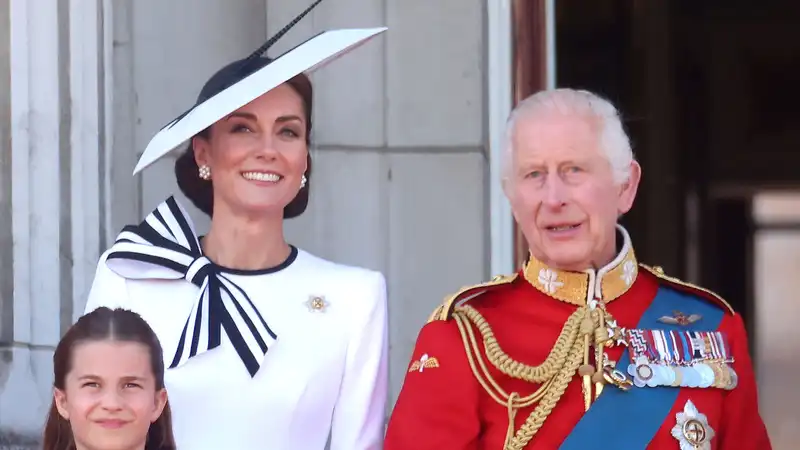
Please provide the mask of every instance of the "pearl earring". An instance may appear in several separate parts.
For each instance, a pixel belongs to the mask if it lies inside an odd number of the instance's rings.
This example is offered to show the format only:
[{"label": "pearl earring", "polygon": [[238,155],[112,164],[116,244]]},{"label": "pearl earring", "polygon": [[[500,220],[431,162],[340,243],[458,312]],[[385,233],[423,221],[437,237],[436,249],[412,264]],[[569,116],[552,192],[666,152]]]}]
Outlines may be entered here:
[{"label": "pearl earring", "polygon": [[307,183],[307,179],[305,174],[303,174],[301,178],[301,185],[300,187],[301,189],[305,187]]},{"label": "pearl earring", "polygon": [[198,172],[200,178],[204,180],[209,180],[211,177],[211,172],[210,167],[206,165],[203,165],[199,167]]}]

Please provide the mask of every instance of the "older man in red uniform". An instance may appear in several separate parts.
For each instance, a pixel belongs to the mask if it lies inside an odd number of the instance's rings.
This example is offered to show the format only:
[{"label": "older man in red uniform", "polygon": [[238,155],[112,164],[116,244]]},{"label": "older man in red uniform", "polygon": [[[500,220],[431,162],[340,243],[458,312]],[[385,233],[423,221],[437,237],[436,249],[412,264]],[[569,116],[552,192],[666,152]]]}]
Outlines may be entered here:
[{"label": "older man in red uniform", "polygon": [[742,318],[717,294],[664,275],[661,270],[638,263],[628,232],[616,222],[633,204],[641,174],[614,106],[590,92],[561,89],[539,93],[522,102],[510,117],[507,158],[504,162],[504,187],[516,219],[530,247],[529,260],[518,273],[462,290],[438,307],[420,333],[386,436],[385,450],[582,449],[770,450],[771,445],[758,410],[757,391]]}]

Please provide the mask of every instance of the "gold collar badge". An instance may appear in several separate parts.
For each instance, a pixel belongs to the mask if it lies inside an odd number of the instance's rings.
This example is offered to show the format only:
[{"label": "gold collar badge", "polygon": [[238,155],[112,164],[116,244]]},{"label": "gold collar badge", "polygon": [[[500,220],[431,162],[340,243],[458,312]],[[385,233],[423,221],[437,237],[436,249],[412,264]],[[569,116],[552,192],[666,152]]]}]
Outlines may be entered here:
[{"label": "gold collar badge", "polygon": [[623,238],[623,245],[622,249],[616,258],[606,266],[596,271],[590,269],[584,272],[574,272],[550,268],[532,256],[526,264],[523,271],[525,279],[538,290],[561,301],[578,306],[583,306],[593,299],[601,299],[606,304],[621,296],[630,289],[638,275],[638,263],[627,233],[620,225],[618,229]]}]

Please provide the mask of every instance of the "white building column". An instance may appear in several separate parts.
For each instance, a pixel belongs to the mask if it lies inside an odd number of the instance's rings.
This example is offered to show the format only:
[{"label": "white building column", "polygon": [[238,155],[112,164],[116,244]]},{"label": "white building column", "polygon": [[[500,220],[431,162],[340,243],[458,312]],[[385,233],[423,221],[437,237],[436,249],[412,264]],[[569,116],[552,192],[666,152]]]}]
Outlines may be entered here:
[{"label": "white building column", "polygon": [[108,182],[106,161],[111,134],[109,116],[112,92],[107,86],[107,80],[114,80],[106,60],[112,48],[112,37],[103,24],[110,23],[112,0],[69,0],[69,94],[70,117],[69,136],[70,204],[72,279],[71,323],[81,315],[93,280],[99,256],[104,248],[106,239],[100,231],[107,211],[104,201]]},{"label": "white building column", "polygon": [[[514,257],[514,219],[507,199],[502,188],[502,159],[506,157],[506,122],[514,106],[514,84],[513,77],[514,63],[513,0],[486,0],[487,18],[488,62],[487,66],[488,76],[489,179],[490,227],[491,234],[490,255],[491,271],[493,275],[508,274],[518,270]],[[546,89],[556,88],[555,0],[545,0],[545,59]]]},{"label": "white building column", "polygon": [[[12,231],[11,198],[12,175],[11,158],[11,106],[10,83],[10,33],[6,32],[0,33],[0,373],[6,373],[11,353],[9,345],[13,340],[13,273],[11,269],[13,264],[12,249],[13,236]],[[0,30],[8,30],[10,26],[10,0],[0,0]]]},{"label": "white building column", "polygon": [[34,433],[47,412],[52,372],[52,350],[59,340],[62,296],[70,292],[63,289],[71,277],[65,268],[62,250],[68,251],[70,244],[64,233],[62,218],[65,196],[61,189],[66,178],[62,133],[62,108],[64,101],[59,80],[66,75],[64,58],[60,56],[59,36],[66,24],[58,18],[62,11],[57,0],[46,0],[37,4],[24,0],[10,0],[11,105],[12,197],[14,327],[11,365],[0,401],[0,420],[3,426],[22,433]]},{"label": "white building column", "polygon": [[508,274],[514,272],[514,234],[513,219],[509,204],[502,189],[502,175],[501,171],[505,148],[506,121],[512,108],[513,96],[512,57],[513,53],[512,12],[512,0],[487,0],[487,22],[488,62],[487,66],[488,78],[489,177],[490,229],[490,264],[492,274]]},{"label": "white building column", "polygon": [[[0,200],[7,200],[6,187],[11,186],[11,246],[0,231],[0,253],[11,253],[13,259],[7,271],[5,258],[2,272],[12,273],[13,299],[11,306],[3,299],[3,325],[10,322],[13,330],[0,329],[3,363],[0,367],[0,431],[38,437],[52,396],[52,353],[62,334],[80,312],[99,256],[100,240],[101,163],[104,150],[103,100],[105,95],[100,72],[103,50],[101,0],[40,1],[8,0],[5,5],[10,19],[8,81],[11,101],[0,103],[10,118],[10,168],[0,169]],[[6,296],[9,282],[0,283],[0,296]]]},{"label": "white building column", "polygon": [[[339,262],[379,270],[387,276],[389,300],[389,333],[390,409],[402,385],[417,334],[434,308],[462,286],[487,280],[489,255],[486,147],[486,114],[485,6],[483,0],[339,0],[322,3],[293,29],[269,52],[273,56],[328,28],[388,26],[388,31],[340,60],[314,73],[315,100],[313,146],[314,169],[310,204],[306,213],[288,224],[287,235],[292,242],[320,256]],[[311,2],[267,1],[267,34],[275,33]]]}]

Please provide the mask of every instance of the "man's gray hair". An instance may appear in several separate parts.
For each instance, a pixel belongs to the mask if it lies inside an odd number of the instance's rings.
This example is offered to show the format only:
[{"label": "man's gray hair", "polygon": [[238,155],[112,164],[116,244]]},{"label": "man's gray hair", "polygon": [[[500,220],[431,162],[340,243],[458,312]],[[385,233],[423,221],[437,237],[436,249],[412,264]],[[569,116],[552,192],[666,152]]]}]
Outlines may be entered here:
[{"label": "man's gray hair", "polygon": [[601,128],[599,134],[600,148],[604,151],[613,171],[615,182],[622,183],[628,181],[630,174],[630,166],[634,159],[629,138],[623,128],[618,111],[609,101],[589,91],[562,88],[551,90],[541,91],[521,101],[510,114],[506,127],[505,146],[503,160],[503,178],[507,179],[510,174],[513,158],[513,139],[516,126],[521,118],[534,116],[543,113],[557,113],[599,120]]}]

